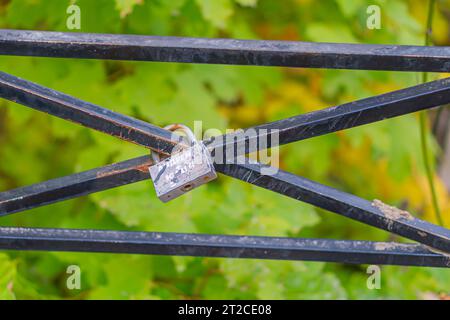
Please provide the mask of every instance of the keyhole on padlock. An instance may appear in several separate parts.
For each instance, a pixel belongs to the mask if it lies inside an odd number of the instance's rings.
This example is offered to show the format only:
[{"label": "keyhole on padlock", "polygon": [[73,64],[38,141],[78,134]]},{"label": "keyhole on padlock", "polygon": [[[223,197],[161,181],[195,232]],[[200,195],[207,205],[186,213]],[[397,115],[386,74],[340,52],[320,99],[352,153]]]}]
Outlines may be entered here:
[{"label": "keyhole on padlock", "polygon": [[187,184],[183,186],[182,189],[184,191],[188,191],[192,189],[193,185],[191,184]]}]

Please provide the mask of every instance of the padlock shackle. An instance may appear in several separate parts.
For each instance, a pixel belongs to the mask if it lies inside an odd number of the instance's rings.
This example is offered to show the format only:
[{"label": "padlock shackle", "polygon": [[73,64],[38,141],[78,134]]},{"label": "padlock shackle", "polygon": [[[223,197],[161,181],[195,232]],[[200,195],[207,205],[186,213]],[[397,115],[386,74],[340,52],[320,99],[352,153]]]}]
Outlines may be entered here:
[{"label": "padlock shackle", "polygon": [[[188,138],[188,143],[191,145],[197,140],[194,134],[191,129],[187,126],[183,124],[177,124],[171,124],[164,127],[164,129],[174,132],[179,131],[181,131],[185,133],[187,138]],[[160,162],[160,154],[152,150],[151,155],[154,163]],[[171,151],[177,150],[177,146]]]}]

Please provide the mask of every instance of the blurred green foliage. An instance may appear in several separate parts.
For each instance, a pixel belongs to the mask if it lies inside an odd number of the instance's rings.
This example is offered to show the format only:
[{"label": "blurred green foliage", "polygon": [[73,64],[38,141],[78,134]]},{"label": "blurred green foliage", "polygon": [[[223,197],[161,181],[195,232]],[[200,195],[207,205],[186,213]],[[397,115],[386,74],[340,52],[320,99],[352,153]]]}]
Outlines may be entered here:
[{"label": "blurred green foliage", "polygon": [[[194,120],[203,120],[203,128],[238,128],[278,119],[415,84],[419,81],[419,74],[336,70],[298,70],[264,67],[221,66],[17,57],[0,57],[1,70],[117,111],[160,125],[180,122],[192,126]],[[382,267],[382,286],[380,290],[368,290],[366,267],[319,263],[75,253],[0,252],[0,298],[175,299],[184,298],[291,299],[422,298],[430,294],[448,293],[450,286],[450,272],[446,270],[398,267]],[[0,0],[0,28],[66,31],[67,7],[73,2],[81,7],[81,32],[122,33],[134,34],[373,43],[423,44],[425,1],[379,0],[286,0],[95,0]],[[397,237],[273,193],[221,176],[218,180],[167,204],[158,201],[148,181],[2,218],[0,224],[15,226],[58,227],[314,237],[401,241]],[[419,131],[416,115],[403,117],[281,147],[281,166],[285,169],[370,199],[379,198],[410,209],[416,214],[432,221],[420,154]],[[0,106],[0,190],[22,186],[145,154],[146,150],[116,139],[2,100]],[[443,13],[450,9],[448,1],[441,1],[435,24],[435,42],[445,44],[448,39],[448,24]],[[382,29],[369,31],[366,26],[368,4],[378,4],[382,11]],[[74,263],[82,269],[82,290],[68,290],[66,268]],[[450,210],[448,195],[441,187],[440,198],[447,222]]]}]

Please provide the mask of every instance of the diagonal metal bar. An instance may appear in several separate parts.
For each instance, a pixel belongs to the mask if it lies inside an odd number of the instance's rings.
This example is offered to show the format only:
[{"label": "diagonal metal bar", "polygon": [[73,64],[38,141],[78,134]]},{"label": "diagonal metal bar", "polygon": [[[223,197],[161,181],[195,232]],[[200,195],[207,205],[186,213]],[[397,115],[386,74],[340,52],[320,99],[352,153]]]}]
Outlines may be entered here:
[{"label": "diagonal metal bar", "polygon": [[28,186],[0,193],[0,216],[15,213],[49,204],[74,198],[132,183],[138,182],[150,178],[148,168],[152,163],[151,156],[144,156],[122,162],[59,178]]},{"label": "diagonal metal bar", "polygon": [[271,175],[263,175],[262,170],[266,166],[256,163],[215,165],[216,170],[224,174],[289,197],[347,217],[358,221],[393,233],[429,246],[450,254],[450,230],[413,217],[410,213],[385,205],[380,205],[377,201],[371,202],[353,195],[318,183],[285,171],[280,170],[276,173]]},{"label": "diagonal metal bar", "polygon": [[0,30],[0,54],[5,55],[37,56],[50,57],[153,61],[195,63],[273,66],[313,68],[353,69],[407,71],[450,72],[450,47],[382,45],[327,43],[283,41],[191,38],[124,35],[52,32],[15,30]]},{"label": "diagonal metal bar", "polygon": [[117,253],[186,256],[216,257],[291,260],[335,262],[354,264],[375,264],[421,266],[450,268],[450,257],[430,251],[423,245],[379,242],[318,239],[242,236],[168,233],[111,231],[99,230],[15,228],[0,227],[0,249],[9,250],[99,252]]},{"label": "diagonal metal bar", "polygon": [[13,76],[0,71],[0,97],[10,100],[37,110],[45,112],[63,119],[68,120],[122,139],[157,151],[164,154],[169,154],[178,140],[173,140],[171,132],[143,121],[117,113],[59,92]]},{"label": "diagonal metal bar", "polygon": [[[260,148],[261,144],[257,142],[262,141],[267,141],[267,147],[271,148],[272,136],[276,134],[280,145],[302,140],[383,120],[443,105],[450,103],[450,77],[415,86],[328,108],[300,115],[247,129],[244,135],[240,133],[232,133],[225,136],[216,137],[204,142],[210,150],[217,150],[231,148],[235,149],[235,155],[254,152],[256,147]],[[221,150],[225,154],[226,150]]]},{"label": "diagonal metal bar", "polygon": [[[238,164],[214,165],[217,171],[229,176],[318,207],[422,243],[450,254],[450,230],[441,227],[416,218],[399,210],[391,209],[386,210],[382,207],[377,207],[373,203],[358,197],[295,175],[281,170],[272,175],[264,175],[260,172],[265,166],[258,163],[249,163],[245,164]],[[151,178],[146,169],[150,161],[150,157],[141,157],[116,164],[62,178],[56,179],[30,186],[0,193],[0,216],[17,212],[115,187]]]},{"label": "diagonal metal bar", "polygon": [[[270,149],[273,135],[277,135],[279,144],[284,144],[366,124],[450,103],[450,78],[439,80],[353,102],[308,113],[247,129],[244,134],[238,133],[232,133],[225,136],[216,137],[204,142],[213,153],[219,150],[227,155],[231,148],[235,155],[253,152],[262,145],[258,141],[266,141],[266,146]],[[22,104],[26,106],[85,126],[143,146],[168,155],[175,145],[181,142],[181,137],[146,122],[123,115],[19,78],[0,72],[0,97]]]}]

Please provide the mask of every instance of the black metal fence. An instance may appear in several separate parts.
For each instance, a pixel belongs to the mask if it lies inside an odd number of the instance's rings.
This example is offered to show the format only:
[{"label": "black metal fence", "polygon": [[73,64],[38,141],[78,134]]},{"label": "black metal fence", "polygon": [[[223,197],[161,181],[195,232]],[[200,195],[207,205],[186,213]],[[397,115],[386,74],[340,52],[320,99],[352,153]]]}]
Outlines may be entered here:
[{"label": "black metal fence", "polygon": [[[232,161],[213,165],[218,172],[249,183],[387,231],[417,242],[413,244],[341,240],[191,234],[60,229],[11,228],[0,227],[0,250],[43,250],[128,253],[246,258],[324,261],[365,264],[381,264],[450,267],[450,230],[416,218],[406,212],[377,201],[372,202],[281,170],[272,175],[265,175],[260,171],[268,166],[252,161],[241,164]],[[450,47],[401,46],[312,43],[296,42],[162,37],[0,30],[0,55],[10,55],[178,62],[348,69],[439,72],[450,72]],[[203,142],[211,153],[233,149],[235,157],[255,151],[251,142],[270,137],[275,131],[279,136],[279,144],[286,144],[450,103],[450,78],[448,78],[337,106],[250,128],[253,134],[241,136],[231,134]],[[100,107],[28,81],[0,72],[0,93],[1,97],[131,142],[158,153],[169,155],[174,147],[184,143],[182,138],[163,128]],[[148,167],[153,164],[150,156],[144,156],[92,170],[0,193],[0,216],[10,214],[124,185],[150,178]]]}]

